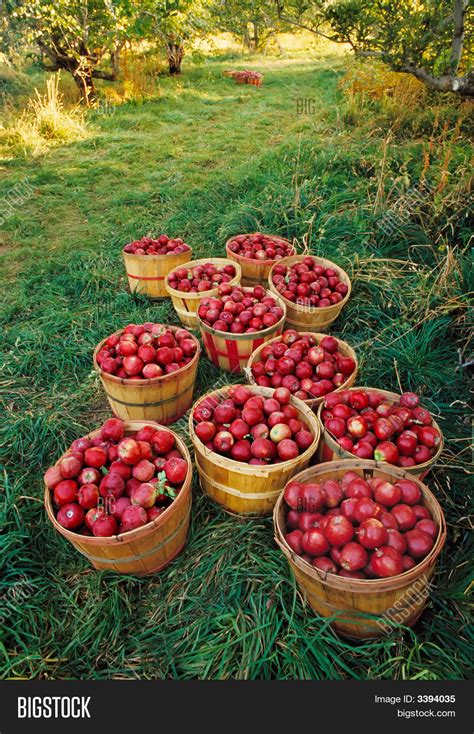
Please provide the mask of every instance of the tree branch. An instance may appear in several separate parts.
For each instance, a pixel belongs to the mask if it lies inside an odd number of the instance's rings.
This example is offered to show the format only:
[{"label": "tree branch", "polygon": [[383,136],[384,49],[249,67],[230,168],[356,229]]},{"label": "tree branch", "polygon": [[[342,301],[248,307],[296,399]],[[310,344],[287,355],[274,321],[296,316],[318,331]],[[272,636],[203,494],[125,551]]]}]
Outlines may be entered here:
[{"label": "tree branch", "polygon": [[291,25],[301,29],[302,30],[306,30],[312,33],[320,36],[326,39],[331,41],[338,42],[334,36],[329,36],[313,26],[309,26],[298,22],[291,19],[283,15],[283,11],[281,3],[277,0],[276,1],[277,11],[279,19],[283,22]]},{"label": "tree branch", "polygon": [[[474,98],[474,72],[470,71],[463,76],[457,76],[456,73],[462,56],[465,31],[465,16],[470,0],[453,0],[453,13],[448,18],[443,18],[436,28],[431,28],[422,39],[423,43],[434,34],[438,32],[449,23],[453,22],[453,31],[449,69],[451,73],[435,76],[411,61],[400,63],[394,55],[383,50],[369,49],[358,49],[350,38],[344,37],[346,34],[329,35],[321,31],[317,27],[304,24],[286,17],[283,13],[283,3],[279,0],[275,0],[279,19],[286,23],[318,35],[328,40],[338,43],[344,42],[350,44],[356,56],[363,57],[380,58],[394,70],[411,74],[429,87],[438,91],[454,93],[465,98]],[[408,56],[408,49],[403,49],[403,56]]]},{"label": "tree branch", "polygon": [[117,77],[116,73],[111,73],[107,72],[97,69],[92,69],[91,71],[91,75],[92,77],[109,81],[116,81]]},{"label": "tree branch", "polygon": [[462,54],[464,41],[465,28],[464,19],[469,3],[469,0],[453,0],[453,32],[451,52],[450,63],[450,68],[453,73],[457,72]]},{"label": "tree branch", "polygon": [[356,50],[354,55],[358,58],[376,58],[383,59],[384,55],[381,51],[360,50]]},{"label": "tree branch", "polygon": [[409,62],[399,67],[399,71],[411,74],[428,86],[436,90],[444,92],[453,92],[463,97],[474,97],[474,72],[469,73],[464,76],[444,75],[436,77],[428,73],[425,69],[417,67]]}]

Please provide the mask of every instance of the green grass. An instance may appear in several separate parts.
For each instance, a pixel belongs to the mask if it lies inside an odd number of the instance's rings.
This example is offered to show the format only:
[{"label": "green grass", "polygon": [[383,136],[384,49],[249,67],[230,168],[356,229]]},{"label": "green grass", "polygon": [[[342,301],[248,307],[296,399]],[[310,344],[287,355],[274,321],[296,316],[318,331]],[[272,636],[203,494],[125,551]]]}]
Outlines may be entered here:
[{"label": "green grass", "polygon": [[[466,194],[470,144],[456,126],[435,129],[427,178],[435,190],[391,238],[383,235],[377,225],[382,212],[396,200],[394,185],[405,191],[420,180],[430,133],[421,138],[409,127],[383,151],[391,120],[380,111],[359,115],[356,127],[337,83],[343,71],[342,59],[326,57],[310,62],[265,60],[265,85],[260,89],[241,87],[220,75],[230,63],[217,60],[188,69],[181,79],[159,78],[156,99],[116,107],[113,115],[89,114],[89,135],[84,141],[67,143],[38,158],[12,158],[4,160],[0,198],[26,179],[34,191],[4,222],[2,230],[2,432],[0,451],[3,480],[0,543],[0,669],[4,678],[347,678],[428,679],[469,677],[472,657],[467,600],[469,581],[469,462],[468,373],[459,364],[468,360],[469,225]],[[98,340],[126,323],[152,319],[177,323],[169,303],[152,304],[128,294],[119,246],[144,232],[168,232],[191,242],[196,257],[222,254],[225,239],[233,233],[258,229],[300,239],[306,234],[311,251],[339,261],[353,276],[353,296],[332,330],[355,346],[361,362],[360,385],[418,390],[440,421],[447,440],[446,451],[427,481],[443,505],[448,523],[448,539],[427,611],[413,630],[397,628],[389,638],[358,644],[336,636],[326,621],[304,608],[283,556],[273,543],[271,519],[246,523],[227,516],[204,499],[195,479],[192,527],[185,553],[160,575],[142,579],[98,573],[57,534],[47,521],[42,502],[42,473],[74,438],[96,426],[109,414],[106,401],[91,367],[91,353]],[[219,374],[202,358],[195,395],[212,388]],[[297,116],[296,99],[315,98],[315,115]]]}]

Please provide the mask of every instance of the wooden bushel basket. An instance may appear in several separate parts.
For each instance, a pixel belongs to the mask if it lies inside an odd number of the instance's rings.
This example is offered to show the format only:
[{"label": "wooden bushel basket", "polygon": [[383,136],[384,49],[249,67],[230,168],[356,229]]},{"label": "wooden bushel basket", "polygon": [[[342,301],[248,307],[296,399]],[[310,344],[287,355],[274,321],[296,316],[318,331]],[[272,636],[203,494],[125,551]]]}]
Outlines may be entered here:
[{"label": "wooden bushel basket", "polygon": [[[356,355],[354,351],[346,342],[335,337],[337,339],[339,351],[345,356],[354,359],[356,367],[354,371],[341,386],[333,392],[339,392],[352,386],[355,382],[358,370],[358,363]],[[245,372],[248,382],[255,385],[257,384],[251,370],[252,365],[261,361],[261,352],[266,345],[279,341],[279,337],[275,337],[259,347],[252,354],[248,362]],[[309,407],[313,409],[325,400],[323,396],[302,401]],[[299,332],[301,336],[313,336],[316,340],[318,344],[327,335],[315,332]]]},{"label": "wooden bushel basket", "polygon": [[[227,372],[240,373],[244,371],[251,355],[258,347],[272,338],[282,333],[286,315],[285,306],[282,299],[276,296],[277,304],[283,309],[283,317],[274,325],[257,332],[236,334],[229,332],[218,331],[206,324],[197,316],[199,326],[205,350],[209,359],[216,367]],[[275,296],[267,291],[266,296]]]},{"label": "wooden bushel basket", "polygon": [[321,483],[329,479],[339,480],[348,470],[355,471],[363,477],[379,477],[395,483],[398,479],[407,478],[417,483],[423,494],[423,503],[430,511],[439,528],[438,537],[430,553],[412,569],[394,577],[382,579],[350,579],[318,570],[292,551],[285,539],[285,504],[282,492],[275,506],[273,517],[276,542],[286,557],[305,601],[322,617],[333,617],[332,625],[340,634],[361,639],[379,637],[392,632],[394,622],[410,626],[416,623],[426,605],[429,593],[429,584],[434,572],[436,562],[446,540],[446,525],[442,509],[434,496],[425,485],[402,469],[371,461],[358,460],[333,462],[312,467],[293,477],[292,481]]},{"label": "wooden bushel basket", "polygon": [[[227,257],[241,266],[242,275],[241,280],[241,285],[250,287],[258,285],[263,285],[266,289],[268,285],[268,277],[273,264],[282,262],[285,258],[278,260],[254,260],[233,252],[228,248],[235,236],[227,240],[226,245],[226,251]],[[296,253],[296,250],[289,240],[280,236],[276,236],[264,233],[247,233],[246,237],[256,234],[265,234],[269,237],[278,242],[282,242],[292,247],[292,251]]]},{"label": "wooden bushel basket", "polygon": [[[251,465],[225,457],[206,448],[195,433],[193,415],[194,408],[206,399],[215,398],[217,403],[228,394],[228,388],[223,388],[207,394],[197,401],[189,418],[189,434],[194,445],[195,461],[199,474],[201,487],[205,494],[231,514],[252,518],[260,517],[270,514],[278,497],[287,481],[297,472],[307,467],[312,456],[316,450],[320,435],[320,426],[315,414],[301,401],[292,397],[291,402],[298,410],[299,415],[307,424],[314,437],[312,445],[304,452],[294,459],[277,464],[261,465]],[[250,387],[254,394],[270,398],[275,393],[273,389],[254,386]]]},{"label": "wooden bushel basket", "polygon": [[[324,406],[322,402],[318,410],[318,418],[319,416],[322,432],[322,436],[318,451],[318,457],[320,462],[327,462],[336,461],[342,459],[351,459],[354,461],[357,457],[342,448],[337,441],[325,428],[320,416]],[[421,480],[426,476],[441,454],[444,446],[444,439],[439,425],[433,420],[432,425],[440,431],[441,437],[441,441],[437,452],[429,461],[410,467],[404,467],[403,470],[412,478],[416,477]],[[384,396],[391,403],[397,402],[400,396],[395,393],[375,388],[359,387],[350,388],[355,391],[359,390],[378,393]],[[382,465],[387,465],[380,462],[378,462]]]},{"label": "wooden bushel basket", "polygon": [[299,331],[314,331],[323,330],[329,326],[338,316],[350,297],[351,291],[351,282],[349,277],[345,271],[339,266],[331,261],[323,258],[310,255],[316,263],[326,268],[332,268],[338,272],[340,280],[348,286],[348,291],[344,297],[339,303],[323,308],[319,308],[315,306],[306,306],[297,304],[291,301],[280,294],[272,282],[273,268],[278,264],[284,265],[288,267],[303,261],[307,255],[297,255],[284,258],[273,264],[268,277],[269,289],[274,293],[279,295],[285,303],[287,307],[287,315],[286,326],[293,328]]},{"label": "wooden bushel basket", "polygon": [[[166,567],[183,549],[186,542],[190,520],[192,497],[191,487],[192,477],[192,467],[190,454],[185,445],[178,435],[172,432],[174,436],[177,447],[188,464],[188,473],[182,488],[172,504],[155,520],[137,529],[111,537],[99,537],[85,536],[62,527],[56,519],[52,501],[52,492],[46,486],[44,498],[47,514],[55,529],[73,545],[79,552],[85,555],[95,569],[113,571],[120,574],[130,574],[141,576],[155,573]],[[148,421],[134,421],[126,423],[126,436],[135,433],[148,424],[160,428],[158,424]],[[97,430],[89,434],[90,439],[99,434]]]},{"label": "wooden bushel basket", "polygon": [[[155,421],[163,425],[167,425],[175,422],[184,415],[192,404],[194,387],[198,362],[201,349],[198,339],[194,338],[197,344],[197,350],[191,361],[179,370],[175,372],[151,379],[133,380],[117,377],[102,371],[97,362],[96,356],[105,343],[106,339],[99,343],[94,352],[93,359],[94,367],[99,374],[100,379],[113,413],[123,420],[146,420]],[[180,327],[162,325],[174,332]],[[121,334],[123,329],[114,333]]]},{"label": "wooden bushel basket", "polygon": [[[202,292],[184,292],[174,289],[169,286],[168,280],[171,270],[165,279],[165,287],[168,294],[171,298],[174,308],[182,323],[189,328],[198,328],[197,312],[201,299],[205,297],[212,297],[218,295],[218,287]],[[235,267],[236,274],[233,279],[228,283],[231,285],[239,285],[241,277],[241,269],[238,263],[225,258],[210,258],[208,259],[200,259],[186,263],[186,267],[193,267],[210,263],[222,268],[227,265],[231,265]]]},{"label": "wooden bushel basket", "polygon": [[170,271],[190,261],[192,256],[192,250],[190,249],[184,252],[176,254],[156,255],[136,255],[122,251],[123,258],[131,292],[147,296],[151,299],[169,297],[165,287],[165,278]]}]

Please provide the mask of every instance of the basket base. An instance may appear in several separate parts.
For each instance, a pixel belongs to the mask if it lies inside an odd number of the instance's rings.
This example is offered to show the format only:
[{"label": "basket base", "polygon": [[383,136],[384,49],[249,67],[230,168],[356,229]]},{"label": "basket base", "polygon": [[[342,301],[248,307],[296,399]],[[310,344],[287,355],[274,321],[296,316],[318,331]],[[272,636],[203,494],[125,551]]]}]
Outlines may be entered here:
[{"label": "basket base", "polygon": [[264,514],[258,514],[254,513],[250,514],[246,514],[234,512],[226,508],[211,497],[203,490],[203,494],[205,494],[207,501],[211,504],[216,508],[224,512],[228,515],[236,519],[239,519],[245,522],[248,521],[264,520],[270,517],[273,511],[274,510],[270,510]]},{"label": "basket base", "polygon": [[[385,635],[381,631],[357,635],[346,631],[343,623],[333,622],[330,626],[340,635],[349,640],[356,642],[360,642],[365,640],[370,641],[370,640],[379,639]],[[412,628],[419,620],[423,611],[422,609],[415,620],[406,623],[406,627]]]},{"label": "basket base", "polygon": [[[225,505],[218,502],[210,492],[206,488],[206,483],[209,479],[200,464],[195,453],[195,461],[199,476],[199,483],[203,493],[212,504],[235,518],[240,518],[244,520],[253,520],[262,519],[271,515],[273,511],[274,502],[273,501],[272,506],[267,509],[259,509],[255,511],[245,512],[238,512],[231,510]],[[266,500],[268,499],[265,495],[261,500]],[[249,497],[248,502],[252,501]]]},{"label": "basket base", "polygon": [[104,566],[99,563],[90,562],[96,570],[107,570],[111,573],[118,575],[129,575],[139,577],[146,577],[158,573],[163,570],[173,562],[183,551],[186,545],[187,537],[185,541],[182,545],[173,555],[169,560],[153,569],[149,571],[143,572],[122,573],[116,569],[104,568]]},{"label": "basket base", "polygon": [[134,291],[130,291],[131,295],[137,295],[145,297],[149,300],[154,301],[159,301],[169,299],[169,295],[152,296],[145,293],[138,292]]}]

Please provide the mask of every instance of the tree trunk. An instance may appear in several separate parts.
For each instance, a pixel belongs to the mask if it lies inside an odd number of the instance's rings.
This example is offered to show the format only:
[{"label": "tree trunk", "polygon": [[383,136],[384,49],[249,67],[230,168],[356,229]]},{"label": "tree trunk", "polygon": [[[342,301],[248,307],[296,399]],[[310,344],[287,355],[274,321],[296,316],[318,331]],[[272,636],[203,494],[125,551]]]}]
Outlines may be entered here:
[{"label": "tree trunk", "polygon": [[96,94],[94,84],[93,77],[102,78],[110,80],[114,80],[113,75],[95,69],[85,54],[83,58],[79,60],[68,55],[68,51],[57,46],[51,46],[39,41],[39,46],[41,51],[50,61],[52,65],[47,69],[56,71],[63,69],[71,73],[80,93],[82,99],[88,106],[96,100]]},{"label": "tree trunk", "polygon": [[113,49],[110,54],[110,60],[112,71],[113,76],[117,78],[119,74],[120,68],[120,58],[122,49],[124,44],[122,43]]},{"label": "tree trunk", "polygon": [[168,42],[166,48],[169,67],[169,75],[179,75],[181,72],[181,68],[182,60],[184,56],[184,47],[182,43]]},{"label": "tree trunk", "polygon": [[256,21],[252,21],[253,31],[253,47],[254,51],[258,51],[259,49],[260,41],[259,34],[258,25]]},{"label": "tree trunk", "polygon": [[78,69],[72,72],[74,80],[81,94],[82,99],[88,107],[96,100],[96,93],[92,74],[92,70],[89,68],[87,69]]},{"label": "tree trunk", "polygon": [[243,31],[243,42],[246,48],[251,51],[252,49],[252,40],[249,32],[248,25],[246,25]]}]

